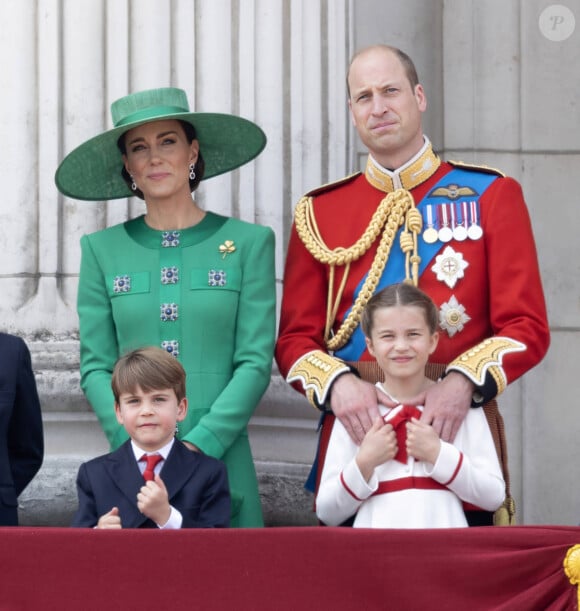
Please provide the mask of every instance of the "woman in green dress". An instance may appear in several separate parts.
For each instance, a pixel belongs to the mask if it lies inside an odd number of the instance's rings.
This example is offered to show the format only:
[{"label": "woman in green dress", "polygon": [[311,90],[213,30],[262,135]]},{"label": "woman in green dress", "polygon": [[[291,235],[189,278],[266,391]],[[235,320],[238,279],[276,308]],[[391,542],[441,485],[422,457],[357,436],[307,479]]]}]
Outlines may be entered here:
[{"label": "woman in green dress", "polygon": [[115,101],[111,106],[114,128],[82,144],[65,158],[57,170],[55,181],[61,193],[78,199],[107,200],[137,195],[145,201],[147,214],[81,238],[82,255],[78,295],[82,388],[114,450],[127,438],[115,417],[110,382],[114,363],[121,354],[145,345],[161,346],[178,358],[186,370],[189,410],[176,435],[193,451],[200,451],[223,460],[227,465],[232,496],[232,526],[255,527],[263,525],[257,480],[246,427],[270,380],[275,330],[274,234],[271,229],[201,210],[191,195],[201,180],[234,169],[258,156],[267,142],[261,129],[250,121],[230,115],[190,112],[185,92],[175,87],[138,92]]}]

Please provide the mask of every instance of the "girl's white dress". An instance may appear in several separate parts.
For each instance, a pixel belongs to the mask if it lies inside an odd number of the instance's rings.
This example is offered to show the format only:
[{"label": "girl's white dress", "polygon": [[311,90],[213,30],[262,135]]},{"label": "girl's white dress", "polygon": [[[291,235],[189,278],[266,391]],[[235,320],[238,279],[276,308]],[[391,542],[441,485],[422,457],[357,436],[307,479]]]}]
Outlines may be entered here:
[{"label": "girl's white dress", "polygon": [[[458,432],[453,444],[442,441],[439,455],[434,465],[408,457],[405,465],[393,459],[377,467],[368,483],[363,478],[356,464],[355,458],[358,448],[339,421],[335,421],[329,442],[316,503],[317,517],[327,525],[339,525],[356,513],[354,527],[404,528],[467,527],[462,501],[486,511],[495,511],[505,499],[505,484],[492,438],[483,409],[470,409]],[[391,419],[404,407],[400,405],[391,409],[380,406],[385,422]],[[378,387],[384,390],[379,382]]]}]

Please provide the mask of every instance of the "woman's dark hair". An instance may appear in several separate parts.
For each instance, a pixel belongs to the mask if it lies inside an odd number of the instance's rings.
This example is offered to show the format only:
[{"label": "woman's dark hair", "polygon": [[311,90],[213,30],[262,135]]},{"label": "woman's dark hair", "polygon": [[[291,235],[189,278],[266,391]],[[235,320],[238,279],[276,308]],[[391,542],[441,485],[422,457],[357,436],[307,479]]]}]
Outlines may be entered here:
[{"label": "woman's dark hair", "polygon": [[421,308],[424,314],[427,325],[431,333],[437,331],[439,324],[437,307],[428,295],[418,288],[411,284],[407,283],[398,283],[386,287],[374,295],[368,302],[362,314],[361,321],[361,325],[364,335],[370,338],[372,332],[375,312],[380,309],[397,306],[415,306]]},{"label": "woman's dark hair", "polygon": [[[195,178],[189,180],[190,187],[190,191],[194,192],[203,178],[205,167],[205,163],[200,149],[195,166]],[[195,127],[190,123],[186,121],[178,120],[185,134],[188,144],[197,139]],[[134,191],[131,189],[132,179],[123,164],[121,171],[122,178],[132,191],[133,194],[141,199],[145,199],[142,191],[138,188]],[[124,132],[117,141],[117,145],[122,155],[126,155],[125,137],[127,132]]]}]

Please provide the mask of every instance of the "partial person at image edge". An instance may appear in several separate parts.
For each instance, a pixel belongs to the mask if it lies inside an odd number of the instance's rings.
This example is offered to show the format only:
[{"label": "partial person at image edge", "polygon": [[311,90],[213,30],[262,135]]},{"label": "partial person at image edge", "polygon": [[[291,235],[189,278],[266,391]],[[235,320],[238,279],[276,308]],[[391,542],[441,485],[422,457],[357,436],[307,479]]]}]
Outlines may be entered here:
[{"label": "partial person at image edge", "polygon": [[41,408],[29,350],[25,342],[16,336],[0,332],[0,526],[18,526],[18,498],[40,469],[43,461],[44,446]]}]

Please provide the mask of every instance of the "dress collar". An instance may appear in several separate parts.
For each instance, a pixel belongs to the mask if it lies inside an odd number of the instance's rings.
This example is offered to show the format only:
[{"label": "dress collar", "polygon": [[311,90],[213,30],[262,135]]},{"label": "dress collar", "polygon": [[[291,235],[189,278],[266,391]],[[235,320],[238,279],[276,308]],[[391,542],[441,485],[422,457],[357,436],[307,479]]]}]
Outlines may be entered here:
[{"label": "dress collar", "polygon": [[420,151],[410,160],[398,169],[392,171],[384,168],[369,154],[365,171],[365,176],[368,182],[376,188],[384,192],[388,193],[400,188],[411,190],[417,186],[424,182],[434,174],[441,164],[441,160],[433,151],[432,146],[428,138],[424,137],[425,142]]},{"label": "dress collar", "polygon": [[172,231],[162,231],[149,227],[146,223],[143,215],[124,223],[125,229],[131,238],[142,246],[152,249],[157,249],[170,246],[183,248],[199,244],[213,235],[227,222],[228,218],[208,211],[203,219],[197,224],[188,228]]}]

